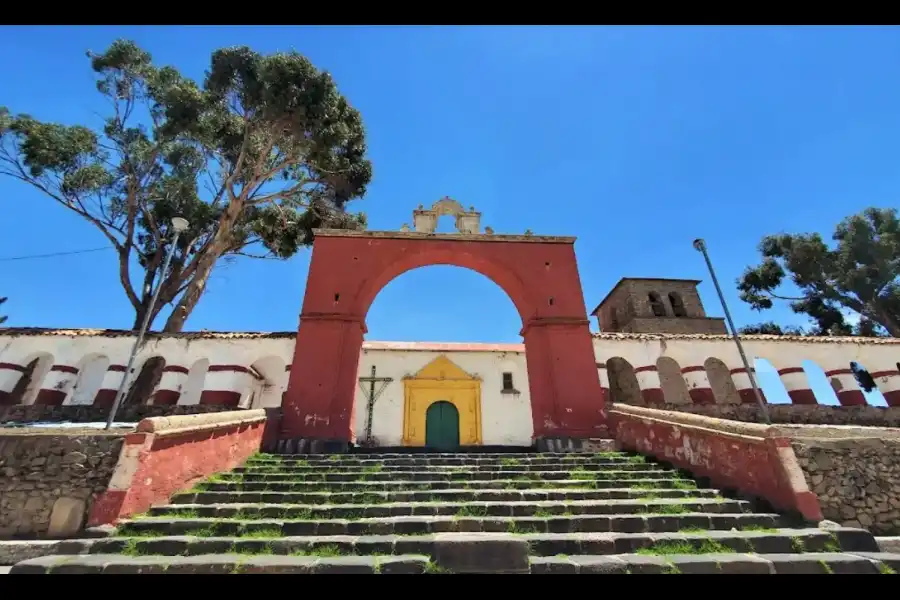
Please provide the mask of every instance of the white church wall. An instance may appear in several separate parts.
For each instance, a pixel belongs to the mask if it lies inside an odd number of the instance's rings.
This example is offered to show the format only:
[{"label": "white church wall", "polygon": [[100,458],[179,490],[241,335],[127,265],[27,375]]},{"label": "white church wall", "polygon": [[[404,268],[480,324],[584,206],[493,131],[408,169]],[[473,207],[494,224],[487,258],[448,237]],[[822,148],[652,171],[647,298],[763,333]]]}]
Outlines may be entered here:
[{"label": "white church wall", "polygon": [[[392,343],[368,341],[363,346],[358,375],[367,378],[374,363],[379,375],[395,378],[376,403],[372,434],[385,444],[398,444],[402,437],[403,377],[414,373],[443,353],[464,370],[482,378],[482,437],[484,444],[530,444],[532,429],[526,360],[523,345]],[[202,391],[234,391],[257,407],[278,407],[287,385],[295,338],[291,333],[227,333],[201,332],[149,339],[138,355],[135,373],[150,356],[163,356],[169,369],[158,388],[179,392],[178,404],[199,404]],[[20,404],[32,404],[42,389],[66,395],[61,404],[89,405],[97,390],[108,394],[117,388],[134,339],[129,333],[94,330],[54,330],[0,329],[0,404],[15,389],[27,364],[40,358],[31,383],[18,399]],[[593,342],[596,363],[603,367],[610,358],[621,357],[639,372],[631,389],[651,399],[662,388],[667,402],[671,402],[668,388],[687,385],[690,403],[696,404],[704,392],[717,403],[737,405],[748,399],[749,381],[733,342],[729,336],[624,334],[595,334]],[[795,404],[815,387],[802,369],[810,361],[820,368],[843,402],[860,391],[848,369],[852,360],[868,370],[876,380],[878,405],[900,406],[900,339],[744,336],[744,344],[749,357],[767,360],[779,372],[770,375]],[[361,438],[365,431],[365,393],[356,385],[355,428]],[[502,372],[512,372],[518,394],[502,394]],[[658,369],[660,358],[675,360],[677,369]],[[707,368],[710,357],[721,362],[718,376]],[[609,375],[601,368],[597,371],[604,388],[610,388]],[[108,369],[102,377],[99,366],[108,361]],[[873,394],[866,394],[866,401],[872,404]]]},{"label": "white church wall", "polygon": [[[532,443],[533,427],[525,357],[521,351],[474,350],[479,344],[447,344],[367,342],[362,350],[359,367],[359,377],[369,377],[374,364],[377,377],[389,377],[393,379],[377,399],[373,408],[372,433],[380,445],[402,446],[404,395],[403,378],[413,375],[438,357],[444,355],[468,373],[482,380],[481,402],[482,440],[483,445],[528,445]],[[365,438],[367,411],[367,392],[357,385],[354,409],[356,439],[361,440]],[[502,393],[502,372],[513,373],[513,383],[519,394]],[[417,345],[417,350],[405,349]],[[369,384],[364,382],[365,389],[369,390]]]}]

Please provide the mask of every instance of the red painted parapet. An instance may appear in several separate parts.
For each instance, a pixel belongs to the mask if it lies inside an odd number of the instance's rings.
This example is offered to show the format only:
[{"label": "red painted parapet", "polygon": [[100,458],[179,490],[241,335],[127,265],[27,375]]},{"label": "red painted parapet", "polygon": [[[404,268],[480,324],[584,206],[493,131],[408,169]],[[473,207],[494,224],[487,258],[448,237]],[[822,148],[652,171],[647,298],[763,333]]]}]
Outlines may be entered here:
[{"label": "red painted parapet", "polygon": [[176,492],[190,488],[194,483],[215,473],[235,468],[260,449],[266,422],[265,410],[260,409],[144,419],[138,424],[136,432],[127,435],[117,464],[107,490],[93,503],[87,526],[94,526],[113,523],[120,519],[144,512],[155,504],[164,503]]},{"label": "red painted parapet", "polygon": [[611,426],[616,440],[623,449],[637,451],[666,461],[699,477],[708,477],[716,487],[727,487],[765,499],[779,510],[796,510],[810,521],[819,521],[823,518],[817,497],[809,490],[803,473],[788,439],[782,436],[775,427],[717,419],[696,415],[631,406],[616,405],[608,411]]}]

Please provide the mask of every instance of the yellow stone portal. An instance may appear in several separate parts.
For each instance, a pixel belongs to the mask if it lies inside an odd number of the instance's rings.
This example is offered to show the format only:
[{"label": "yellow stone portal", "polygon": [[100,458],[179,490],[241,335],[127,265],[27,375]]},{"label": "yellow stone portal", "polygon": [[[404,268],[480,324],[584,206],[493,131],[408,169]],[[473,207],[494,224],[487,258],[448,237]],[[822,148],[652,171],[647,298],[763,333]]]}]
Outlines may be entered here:
[{"label": "yellow stone portal", "polygon": [[426,413],[430,405],[439,401],[446,401],[452,403],[459,413],[459,445],[478,445],[482,444],[481,421],[481,380],[464,371],[445,356],[441,355],[424,367],[413,376],[404,378],[404,413],[403,444],[409,446],[424,446],[426,441]]}]

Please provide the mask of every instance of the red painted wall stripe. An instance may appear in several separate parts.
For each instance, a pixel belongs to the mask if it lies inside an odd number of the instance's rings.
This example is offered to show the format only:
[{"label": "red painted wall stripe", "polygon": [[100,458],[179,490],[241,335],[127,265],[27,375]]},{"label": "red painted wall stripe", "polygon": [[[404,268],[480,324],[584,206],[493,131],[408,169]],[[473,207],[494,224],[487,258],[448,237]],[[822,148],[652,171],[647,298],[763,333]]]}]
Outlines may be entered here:
[{"label": "red painted wall stripe", "polygon": [[777,371],[780,376],[797,373],[806,373],[802,367],[792,367],[783,369]]}]

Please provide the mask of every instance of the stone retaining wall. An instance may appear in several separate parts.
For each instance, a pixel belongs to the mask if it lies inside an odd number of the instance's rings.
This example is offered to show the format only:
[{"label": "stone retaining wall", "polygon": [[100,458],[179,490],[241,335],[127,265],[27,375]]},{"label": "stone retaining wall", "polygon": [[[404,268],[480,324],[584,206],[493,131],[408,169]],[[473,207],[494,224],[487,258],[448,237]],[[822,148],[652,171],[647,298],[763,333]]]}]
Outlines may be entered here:
[{"label": "stone retaining wall", "polygon": [[732,489],[764,499],[779,510],[796,512],[811,521],[821,520],[822,514],[815,497],[806,483],[788,439],[780,435],[775,427],[717,419],[702,416],[623,405],[617,405],[608,411],[611,429],[620,448],[649,455],[688,471],[696,477],[708,478],[715,487]]},{"label": "stone retaining wall", "polygon": [[0,539],[65,537],[74,534],[83,527],[95,498],[106,490],[117,462],[123,443],[123,434],[64,435],[53,433],[27,433],[0,430]]},{"label": "stone retaining wall", "polygon": [[794,439],[792,445],[810,489],[817,495],[824,517],[846,526],[866,528],[876,535],[900,535],[900,439],[856,438],[850,439]]},{"label": "stone retaining wall", "polygon": [[[900,427],[900,407],[850,406],[800,405],[786,404],[768,404],[768,412],[773,423],[822,425],[847,425],[889,427]],[[628,403],[628,406],[641,406],[654,409],[687,413],[744,422],[761,423],[760,411],[756,405],[707,405],[675,404],[653,405]]]},{"label": "stone retaining wall", "polygon": [[[108,416],[109,409],[100,407],[86,406],[14,405],[16,406],[0,406],[0,423],[59,422],[72,422],[76,423],[93,422],[104,422]],[[135,423],[145,418],[181,415],[203,414],[236,410],[235,408],[221,405],[196,405],[133,405],[120,408],[114,421],[120,422]]]},{"label": "stone retaining wall", "polygon": [[134,514],[144,512],[155,504],[168,502],[172,494],[189,488],[196,482],[216,473],[229,470],[244,463],[248,457],[260,451],[266,424],[266,410],[258,409],[210,414],[150,418],[140,421],[135,432],[126,435],[125,444],[108,487],[94,505],[88,519],[89,526],[110,524]]}]

